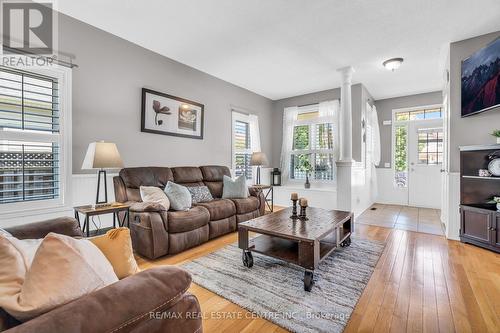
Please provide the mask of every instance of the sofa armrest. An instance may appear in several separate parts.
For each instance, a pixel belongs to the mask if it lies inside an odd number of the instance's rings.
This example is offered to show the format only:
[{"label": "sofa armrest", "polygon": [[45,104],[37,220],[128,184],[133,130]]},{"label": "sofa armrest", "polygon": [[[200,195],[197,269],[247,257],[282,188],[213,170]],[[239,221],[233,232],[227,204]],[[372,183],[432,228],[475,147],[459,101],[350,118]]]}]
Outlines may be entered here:
[{"label": "sofa armrest", "polygon": [[259,200],[259,212],[261,216],[265,214],[265,208],[266,204],[264,195],[262,191],[257,189],[253,187],[248,187],[250,196],[253,196],[258,198]]},{"label": "sofa armrest", "polygon": [[126,188],[126,187],[121,176],[115,176],[114,178],[113,176],[113,181],[115,196],[115,200],[118,202],[126,202],[128,199]]},{"label": "sofa armrest", "polygon": [[4,229],[19,239],[33,239],[44,238],[48,233],[52,232],[73,237],[82,237],[83,235],[79,225],[76,219],[69,217],[60,217],[39,222],[31,223],[12,227]]},{"label": "sofa armrest", "polygon": [[[201,330],[201,317],[199,304],[194,296],[189,294],[185,295],[191,283],[191,277],[189,273],[175,266],[162,266],[138,273],[53,310],[8,331],[13,333],[30,332],[46,333],[63,332],[67,333],[78,332],[160,332],[173,331],[177,333],[184,332],[196,332]],[[171,311],[180,312],[176,315],[168,316]]]}]

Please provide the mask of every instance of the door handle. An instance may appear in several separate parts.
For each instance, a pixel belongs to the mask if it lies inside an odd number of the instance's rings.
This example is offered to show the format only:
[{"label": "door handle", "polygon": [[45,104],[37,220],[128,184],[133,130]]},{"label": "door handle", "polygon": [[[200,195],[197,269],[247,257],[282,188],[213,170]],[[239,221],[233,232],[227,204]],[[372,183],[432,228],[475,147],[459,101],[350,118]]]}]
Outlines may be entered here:
[{"label": "door handle", "polygon": [[447,170],[444,169],[440,169],[440,172],[443,173]]}]

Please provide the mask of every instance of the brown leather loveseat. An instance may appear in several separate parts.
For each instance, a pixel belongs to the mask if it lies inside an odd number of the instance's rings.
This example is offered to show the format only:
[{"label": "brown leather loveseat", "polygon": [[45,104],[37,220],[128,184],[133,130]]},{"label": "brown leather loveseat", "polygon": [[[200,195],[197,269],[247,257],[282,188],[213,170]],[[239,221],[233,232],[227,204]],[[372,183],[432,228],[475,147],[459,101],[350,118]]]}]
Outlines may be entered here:
[{"label": "brown leather loveseat", "polygon": [[[174,254],[203,243],[214,238],[237,230],[238,223],[263,215],[265,207],[265,202],[262,193],[250,190],[250,197],[243,199],[222,199],[223,185],[223,175],[230,176],[230,170],[223,166],[202,166],[200,167],[148,167],[126,168],[121,170],[118,176],[114,177],[115,200],[119,202],[126,202],[131,204],[131,234],[134,250],[141,255],[153,259],[168,254]],[[193,186],[207,186],[214,197],[213,201],[196,204],[188,211],[165,211],[162,206],[141,201],[139,186],[156,186],[163,189],[169,181],[188,187]]]}]

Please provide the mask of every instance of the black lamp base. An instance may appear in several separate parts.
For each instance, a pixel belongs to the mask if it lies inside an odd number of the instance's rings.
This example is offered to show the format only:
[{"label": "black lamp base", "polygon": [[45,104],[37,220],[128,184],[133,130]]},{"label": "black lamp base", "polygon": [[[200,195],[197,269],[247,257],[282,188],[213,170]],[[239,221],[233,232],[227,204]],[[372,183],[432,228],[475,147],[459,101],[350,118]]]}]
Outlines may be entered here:
[{"label": "black lamp base", "polygon": [[[102,169],[98,172],[97,192],[96,197],[96,204],[104,204],[108,202],[107,193],[107,178],[106,171]],[[100,201],[100,191],[101,175],[103,176],[104,180],[104,201]]]},{"label": "black lamp base", "polygon": [[256,185],[260,185],[261,181],[260,174],[260,168],[262,167],[258,166],[257,167],[257,172],[256,181]]}]

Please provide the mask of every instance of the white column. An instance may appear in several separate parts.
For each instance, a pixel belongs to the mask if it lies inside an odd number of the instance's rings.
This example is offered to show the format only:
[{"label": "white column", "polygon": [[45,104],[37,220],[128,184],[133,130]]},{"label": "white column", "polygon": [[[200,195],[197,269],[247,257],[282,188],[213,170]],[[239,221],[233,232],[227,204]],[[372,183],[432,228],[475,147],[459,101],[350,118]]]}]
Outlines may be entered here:
[{"label": "white column", "polygon": [[347,66],[337,70],[341,75],[342,80],[341,89],[340,114],[340,162],[352,162],[352,112],[351,93],[352,75],[354,71],[353,66]]},{"label": "white column", "polygon": [[352,113],[351,90],[351,83],[352,75],[354,71],[353,67],[349,66],[337,70],[341,75],[342,80],[341,89],[340,114],[339,120],[340,138],[340,154],[339,159],[336,163],[337,169],[337,209],[348,211],[352,211],[352,166],[353,162],[352,155]]}]

